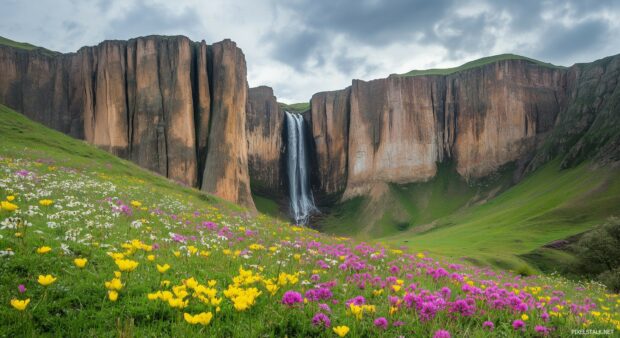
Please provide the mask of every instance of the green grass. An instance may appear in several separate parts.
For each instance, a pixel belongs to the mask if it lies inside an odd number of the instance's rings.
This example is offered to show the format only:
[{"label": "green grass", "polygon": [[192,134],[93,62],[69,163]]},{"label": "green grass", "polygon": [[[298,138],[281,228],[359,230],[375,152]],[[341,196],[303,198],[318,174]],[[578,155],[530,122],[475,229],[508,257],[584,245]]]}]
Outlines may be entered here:
[{"label": "green grass", "polygon": [[507,165],[499,170],[497,174],[483,180],[467,182],[458,175],[453,163],[442,163],[438,165],[437,175],[427,182],[404,184],[389,184],[386,193],[379,198],[372,199],[361,197],[337,205],[321,222],[321,229],[332,234],[351,236],[365,240],[401,234],[404,230],[419,231],[438,219],[456,212],[470,204],[476,203],[494,193],[500,192],[510,186],[512,164]]},{"label": "green grass", "polygon": [[477,264],[515,270],[524,267],[549,271],[557,261],[571,262],[566,253],[550,249],[541,249],[544,245],[588,230],[613,215],[620,215],[620,172],[611,168],[592,169],[585,163],[574,169],[558,170],[559,161],[553,161],[534,173],[515,186],[511,186],[513,166],[509,165],[503,168],[493,177],[477,182],[466,182],[458,176],[450,165],[441,165],[435,178],[427,182],[402,185],[391,185],[388,192],[374,201],[361,197],[338,204],[322,221],[321,230],[332,234],[423,249],[438,255],[456,258],[465,258]]},{"label": "green grass", "polygon": [[2,45],[25,50],[30,51],[35,50],[39,50],[48,55],[52,55],[56,54],[56,52],[40,47],[27,43],[14,41],[0,36],[0,45]]},{"label": "green grass", "polygon": [[498,266],[508,266],[513,268],[524,263],[518,256],[526,254],[550,242],[583,232],[602,222],[611,215],[618,215],[620,211],[620,173],[610,168],[592,170],[585,164],[573,169],[558,171],[558,161],[550,163],[517,185],[484,204],[466,209],[437,219],[435,226],[423,233],[417,234],[404,232],[385,240],[394,244],[402,244],[425,249],[438,254],[454,257],[469,257]]},{"label": "green grass", "polygon": [[310,104],[309,102],[305,102],[288,104],[279,102],[280,103],[278,103],[283,110],[291,112],[302,112],[306,111],[310,109]]},{"label": "green grass", "polygon": [[[0,105],[0,201],[4,201],[0,219],[0,337],[34,336],[159,337],[331,337],[332,329],[312,325],[312,317],[320,311],[318,302],[310,301],[290,307],[281,304],[285,291],[304,293],[318,283],[332,282],[329,317],[333,326],[346,325],[352,330],[347,337],[433,335],[438,329],[447,329],[455,336],[485,337],[489,334],[481,327],[483,320],[494,320],[498,337],[517,337],[534,334],[533,327],[538,324],[553,326],[559,336],[568,335],[570,329],[580,325],[567,310],[543,324],[539,314],[552,309],[529,307],[527,332],[515,332],[510,325],[517,315],[510,309],[492,309],[484,299],[473,299],[479,312],[471,317],[454,316],[443,309],[431,320],[422,322],[414,310],[403,306],[391,315],[387,295],[405,296],[407,286],[414,282],[418,291],[436,295],[442,287],[451,289],[451,301],[468,297],[462,287],[487,285],[500,288],[505,295],[514,295],[513,286],[526,297],[534,286],[540,286],[539,296],[552,296],[554,291],[562,291],[562,300],[581,305],[588,298],[609,309],[613,320],[619,320],[615,295],[606,295],[606,290],[595,283],[578,284],[555,277],[540,276],[526,279],[464,264],[456,266],[418,253],[418,249],[403,252],[387,245],[370,246],[356,241],[328,236],[306,228],[294,227],[266,215],[250,216],[242,208],[189,188],[183,187],[91,146],[35,123]],[[121,254],[139,264],[134,271],[120,273],[121,287],[117,301],[110,300],[105,282],[114,279],[119,267],[109,253]],[[360,295],[376,308],[356,319],[344,302]],[[358,286],[354,280],[365,275],[402,280],[403,287],[397,290],[389,284]],[[176,309],[166,302],[147,298],[157,291],[168,291],[188,301],[186,308]],[[233,299],[236,292],[245,292],[252,288],[261,293],[248,308],[242,311],[236,308]],[[191,325],[184,320],[184,313],[196,314],[209,311],[214,317],[208,325]],[[441,267],[466,279],[432,278],[425,270]],[[372,325],[376,317],[386,317],[390,322],[403,321],[405,326],[390,325],[385,332]],[[215,294],[206,300],[200,300],[198,288],[189,286],[191,277]],[[583,313],[595,330],[612,327],[590,313]],[[10,307],[11,299],[31,299],[23,313]],[[48,273],[58,279],[49,286],[38,285],[37,277]],[[274,202],[259,199],[259,208],[273,212]],[[88,264],[81,270],[72,261],[79,257],[88,258]],[[20,207],[17,211],[5,210],[8,199]],[[170,264],[169,271],[159,273],[156,264]],[[36,253],[41,246],[51,246],[51,253]],[[113,211],[120,205],[127,206],[125,214]],[[40,205],[42,199],[53,200],[52,206]],[[272,295],[267,287],[270,282],[277,286]],[[20,283],[26,287],[25,294],[18,291]],[[507,282],[515,283],[508,290],[503,285]],[[400,272],[389,271],[396,265]]]},{"label": "green grass", "polygon": [[537,65],[554,68],[563,68],[565,67],[555,65],[515,54],[502,54],[498,55],[486,57],[471,61],[457,67],[447,68],[438,68],[422,70],[412,70],[406,73],[396,75],[405,77],[410,76],[437,75],[448,75],[459,72],[480,67],[489,64],[506,60],[523,60],[528,61]]}]

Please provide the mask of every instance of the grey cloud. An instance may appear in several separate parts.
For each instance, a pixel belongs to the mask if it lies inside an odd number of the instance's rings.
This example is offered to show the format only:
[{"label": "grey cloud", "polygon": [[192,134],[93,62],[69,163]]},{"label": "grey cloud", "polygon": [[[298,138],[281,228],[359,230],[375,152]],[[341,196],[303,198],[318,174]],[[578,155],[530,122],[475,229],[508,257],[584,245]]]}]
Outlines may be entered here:
[{"label": "grey cloud", "polygon": [[564,29],[556,27],[550,27],[543,37],[544,44],[540,50],[536,52],[536,57],[545,60],[555,60],[566,61],[570,60],[572,55],[596,48],[605,43],[608,32],[608,27],[604,22],[590,20],[592,21],[585,21],[572,27]]},{"label": "grey cloud", "polygon": [[178,14],[172,12],[166,8],[144,1],[140,1],[127,12],[121,14],[120,17],[109,23],[104,33],[106,39],[115,39],[120,38],[124,39],[153,34],[187,35],[196,39],[209,38],[199,35],[204,34],[202,29],[203,25],[199,13],[188,7],[184,8],[182,12]]}]

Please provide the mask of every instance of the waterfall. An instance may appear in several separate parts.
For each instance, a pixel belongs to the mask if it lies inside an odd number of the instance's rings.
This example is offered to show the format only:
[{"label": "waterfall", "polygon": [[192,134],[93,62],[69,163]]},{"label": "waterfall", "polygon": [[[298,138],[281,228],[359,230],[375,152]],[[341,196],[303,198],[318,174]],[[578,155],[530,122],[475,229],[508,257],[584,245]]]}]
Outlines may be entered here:
[{"label": "waterfall", "polygon": [[288,154],[287,163],[291,212],[296,224],[307,224],[311,214],[317,211],[312,195],[309,184],[307,151],[305,141],[305,127],[302,115],[286,112],[287,132],[288,132],[287,149]]}]

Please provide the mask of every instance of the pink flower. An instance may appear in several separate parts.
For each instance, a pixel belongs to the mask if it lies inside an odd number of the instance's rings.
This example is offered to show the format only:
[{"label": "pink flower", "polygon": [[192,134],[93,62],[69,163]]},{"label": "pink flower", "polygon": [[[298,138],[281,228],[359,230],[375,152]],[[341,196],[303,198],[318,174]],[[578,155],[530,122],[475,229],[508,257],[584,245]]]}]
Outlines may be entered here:
[{"label": "pink flower", "polygon": [[493,331],[494,329],[494,323],[490,321],[485,321],[482,326],[490,331]]},{"label": "pink flower", "polygon": [[535,331],[540,334],[544,336],[546,336],[550,333],[550,329],[544,326],[540,325],[536,325],[535,327]]},{"label": "pink flower", "polygon": [[282,300],[282,304],[289,305],[287,306],[292,306],[298,303],[302,303],[303,301],[302,295],[300,293],[293,291],[287,291],[283,296]]},{"label": "pink flower", "polygon": [[524,321],[518,319],[514,321],[513,321],[512,325],[514,330],[524,329],[525,325]]},{"label": "pink flower", "polygon": [[386,329],[388,328],[388,323],[387,319],[383,317],[378,317],[380,318],[375,319],[373,323],[377,327],[385,330]]},{"label": "pink flower", "polygon": [[328,316],[322,313],[317,313],[312,319],[312,324],[315,326],[320,326],[322,325],[326,327],[330,327],[331,326],[331,322]]},{"label": "pink flower", "polygon": [[25,293],[27,289],[26,289],[25,285],[21,284],[18,287],[18,291],[21,293]]},{"label": "pink flower", "polygon": [[445,330],[439,330],[434,333],[433,338],[451,338],[449,331]]}]

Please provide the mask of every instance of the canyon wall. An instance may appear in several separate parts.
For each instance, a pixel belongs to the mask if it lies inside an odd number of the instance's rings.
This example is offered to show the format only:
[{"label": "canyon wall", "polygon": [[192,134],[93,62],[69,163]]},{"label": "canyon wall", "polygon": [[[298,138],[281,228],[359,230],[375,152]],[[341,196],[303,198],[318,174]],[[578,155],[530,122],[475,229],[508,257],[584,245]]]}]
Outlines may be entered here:
[{"label": "canyon wall", "polygon": [[248,165],[252,191],[263,196],[280,197],[285,195],[287,177],[284,158],[285,146],[284,138],[285,124],[285,116],[274,95],[272,88],[264,86],[250,88],[247,107],[246,131],[248,142]]},{"label": "canyon wall", "polygon": [[[617,132],[620,67],[620,55],[564,69],[521,59],[506,59],[446,75],[396,76],[369,81],[353,80],[351,86],[342,90],[317,93],[310,99],[310,109],[303,114],[309,125],[313,193],[319,205],[328,206],[342,200],[369,193],[378,184],[426,181],[436,176],[438,163],[451,162],[462,177],[471,180],[490,175],[506,163],[517,162],[520,171],[532,171],[551,159],[562,156],[561,167],[570,167],[593,155],[606,163],[620,160],[620,137]],[[287,196],[285,117],[270,87],[247,88],[245,56],[233,41],[227,40],[211,45],[191,41],[185,37],[148,36],[124,41],[107,41],[66,55],[41,49],[27,50],[0,45],[0,102],[52,128],[81,139],[162,175],[254,209],[251,192],[277,199]]]},{"label": "canyon wall", "polygon": [[247,160],[247,147],[245,131],[247,91],[245,56],[233,41],[227,40],[211,45],[193,42],[182,36],[168,37],[151,36],[122,41],[106,41],[96,46],[81,48],[77,53],[61,54],[38,49],[30,51],[0,45],[0,102],[50,127],[86,141],[121,157],[131,160],[141,166],[189,186],[201,186],[203,190],[231,201],[254,208],[250,193]]},{"label": "canyon wall", "polygon": [[318,180],[314,185],[315,195],[342,195],[344,199],[368,193],[375,183],[406,183],[427,180],[435,176],[438,162],[454,161],[459,174],[468,179],[483,177],[490,174],[503,165],[532,155],[554,124],[557,115],[565,105],[567,70],[559,68],[542,66],[523,60],[505,60],[449,75],[435,75],[406,77],[396,76],[370,81],[354,80],[351,87],[341,91],[315,94],[311,101],[311,120],[317,160]]}]

